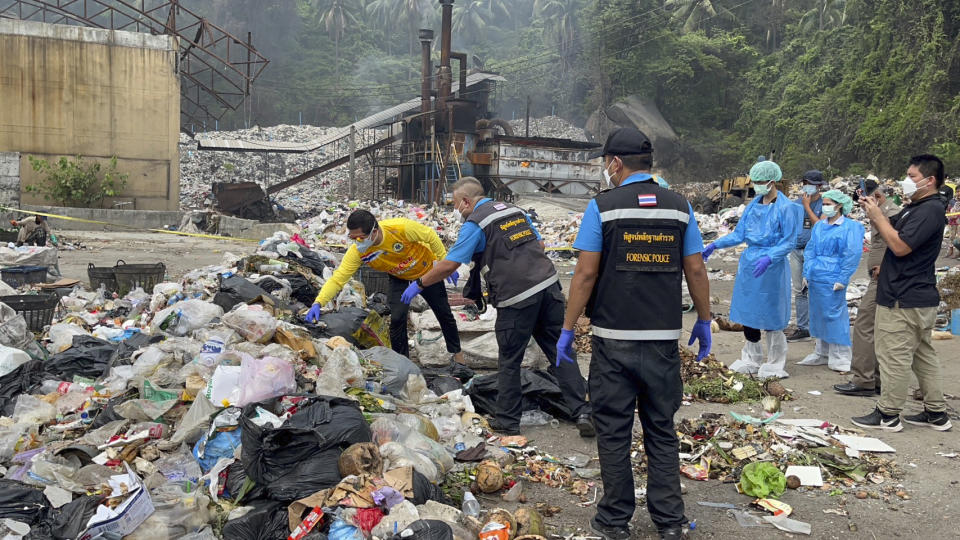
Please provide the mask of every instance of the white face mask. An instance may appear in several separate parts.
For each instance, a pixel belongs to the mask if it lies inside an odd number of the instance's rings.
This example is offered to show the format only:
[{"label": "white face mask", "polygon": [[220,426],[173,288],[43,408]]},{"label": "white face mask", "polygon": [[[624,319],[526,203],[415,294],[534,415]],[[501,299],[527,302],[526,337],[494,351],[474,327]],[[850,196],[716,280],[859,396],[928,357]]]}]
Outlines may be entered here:
[{"label": "white face mask", "polygon": [[609,168],[614,162],[610,161],[612,162],[604,168],[602,172],[604,180],[604,184],[602,187],[605,189],[609,189],[615,187],[612,176],[609,172]]},{"label": "white face mask", "polygon": [[[918,184],[908,176],[901,182],[901,186],[905,197],[912,197],[920,188]],[[923,181],[925,178],[920,180]]]},{"label": "white face mask", "polygon": [[836,216],[837,212],[837,207],[834,205],[828,205],[824,204],[822,208],[823,215],[829,218]]},{"label": "white face mask", "polygon": [[355,240],[356,248],[360,253],[364,253],[372,247],[373,243],[373,235],[378,228],[374,227],[364,240]]},{"label": "white face mask", "polygon": [[817,186],[808,184],[803,186],[802,187],[803,192],[811,196],[815,195],[818,191],[818,190]]},{"label": "white face mask", "polygon": [[459,209],[455,204],[453,211],[453,213],[455,220],[459,222],[463,222],[465,219],[462,213]]},{"label": "white face mask", "polygon": [[754,187],[755,193],[760,196],[764,196],[768,194],[771,190],[771,184],[755,184]]}]

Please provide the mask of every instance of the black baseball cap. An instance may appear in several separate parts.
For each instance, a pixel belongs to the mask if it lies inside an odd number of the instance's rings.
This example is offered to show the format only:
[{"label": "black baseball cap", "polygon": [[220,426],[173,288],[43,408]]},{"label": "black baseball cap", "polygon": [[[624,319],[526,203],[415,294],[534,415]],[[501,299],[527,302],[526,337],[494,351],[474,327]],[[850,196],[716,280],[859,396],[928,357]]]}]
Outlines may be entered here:
[{"label": "black baseball cap", "polygon": [[649,154],[653,152],[652,144],[646,135],[640,131],[634,128],[620,128],[610,133],[602,150],[601,156],[621,156],[628,155]]},{"label": "black baseball cap", "polygon": [[821,185],[825,183],[823,175],[820,170],[809,170],[804,173],[802,178],[806,182],[813,185]]}]

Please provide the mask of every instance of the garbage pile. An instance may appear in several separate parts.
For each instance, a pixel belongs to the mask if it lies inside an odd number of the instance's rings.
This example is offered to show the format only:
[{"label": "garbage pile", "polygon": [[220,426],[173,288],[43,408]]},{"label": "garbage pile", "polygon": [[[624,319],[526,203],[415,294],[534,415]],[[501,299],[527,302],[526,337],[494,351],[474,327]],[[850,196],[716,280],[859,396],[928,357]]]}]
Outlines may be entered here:
[{"label": "garbage pile", "polygon": [[[223,152],[198,150],[196,141],[181,133],[179,146],[180,164],[180,206],[184,209],[195,209],[207,207],[212,203],[211,185],[215,182],[255,182],[265,189],[270,186],[322,165],[329,159],[324,150],[304,153]],[[295,211],[302,211],[322,203],[326,197],[342,198],[347,195],[349,175],[348,167],[339,167],[310,180],[283,190],[272,197],[276,203]],[[198,137],[214,139],[233,139],[296,142],[308,142],[322,137],[337,128],[279,125],[265,128],[257,127],[243,130],[201,133]],[[359,160],[357,169],[358,187],[368,187],[373,174],[368,160]]]},{"label": "garbage pile", "polygon": [[[896,450],[878,439],[864,436],[859,430],[848,429],[817,419],[785,419],[778,407],[772,412],[765,410],[761,418],[745,414],[702,413],[699,418],[683,418],[677,425],[680,442],[681,475],[693,481],[715,481],[735,485],[737,492],[747,497],[740,503],[699,501],[699,505],[723,510],[742,527],[775,527],[787,532],[810,535],[812,530],[810,523],[799,521],[787,501],[796,499],[795,492],[799,495],[821,494],[831,496],[850,495],[860,499],[882,499],[885,503],[912,498],[898,481],[904,476],[895,461],[888,458]],[[641,476],[647,476],[642,441],[634,443],[635,471]],[[842,509],[823,509],[827,513],[846,515]],[[641,488],[637,497],[646,496]]]},{"label": "garbage pile", "polygon": [[[557,116],[546,116],[539,118],[531,118],[529,124],[529,133],[530,137],[540,137],[566,139],[585,142],[589,140],[585,130],[574,125],[562,118]],[[509,122],[516,136],[525,136],[527,124],[525,118],[518,118]]]},{"label": "garbage pile", "polygon": [[[384,294],[366,295],[362,282],[350,281],[316,325],[299,318],[337,262],[330,252],[310,249],[301,237],[278,233],[262,242],[259,252],[242,259],[227,253],[222,264],[194,270],[176,282],[161,282],[148,291],[138,287],[125,295],[76,287],[64,297],[51,325],[35,335],[28,331],[23,315],[0,305],[0,532],[32,538],[229,539],[318,538],[496,538],[543,530],[523,523],[542,520],[532,507],[524,514],[481,513],[476,500],[459,487],[509,495],[513,484],[497,484],[495,467],[479,475],[476,463],[508,464],[506,448],[519,442],[493,436],[482,414],[492,413],[496,397],[496,375],[474,376],[473,370],[445,359],[419,365],[389,349],[389,311]],[[556,380],[544,372],[524,368],[524,425],[541,425],[571,419]],[[472,477],[479,486],[459,485],[455,479]]]},{"label": "garbage pile", "polygon": [[734,372],[730,370],[712,354],[700,361],[696,362],[696,353],[684,347],[680,347],[681,367],[681,375],[684,385],[684,400],[688,402],[696,400],[719,403],[754,402],[771,398],[778,401],[793,399],[791,394],[777,379],[761,380],[753,376]]}]

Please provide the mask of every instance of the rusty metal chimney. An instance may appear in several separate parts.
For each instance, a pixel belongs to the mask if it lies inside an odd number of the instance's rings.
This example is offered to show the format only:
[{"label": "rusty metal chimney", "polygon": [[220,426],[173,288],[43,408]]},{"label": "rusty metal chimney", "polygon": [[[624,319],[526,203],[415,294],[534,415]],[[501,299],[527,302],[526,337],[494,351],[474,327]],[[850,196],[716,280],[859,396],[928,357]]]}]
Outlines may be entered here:
[{"label": "rusty metal chimney", "polygon": [[422,69],[421,92],[421,112],[427,112],[431,111],[432,75],[431,47],[434,36],[434,33],[432,29],[419,29],[419,38],[422,45]]},{"label": "rusty metal chimney", "polygon": [[[455,96],[459,98],[466,94],[465,93],[467,84],[467,53],[450,52],[451,60],[457,60],[459,64],[459,86]],[[452,66],[451,68],[451,78],[452,76]]]},{"label": "rusty metal chimney", "polygon": [[442,9],[441,28],[441,55],[438,80],[438,109],[442,114],[446,109],[446,102],[450,95],[452,83],[452,75],[450,61],[452,30],[452,22],[453,0],[439,0]]}]

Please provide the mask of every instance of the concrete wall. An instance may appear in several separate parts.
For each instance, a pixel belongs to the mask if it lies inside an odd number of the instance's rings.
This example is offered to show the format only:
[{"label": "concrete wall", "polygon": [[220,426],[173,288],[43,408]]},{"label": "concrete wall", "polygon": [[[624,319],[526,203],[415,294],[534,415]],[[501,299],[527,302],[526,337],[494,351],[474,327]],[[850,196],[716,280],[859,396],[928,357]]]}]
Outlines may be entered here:
[{"label": "concrete wall", "polygon": [[14,207],[18,207],[20,203],[20,160],[21,156],[15,152],[0,152],[0,206]]},{"label": "concrete wall", "polygon": [[[20,208],[31,211],[40,212],[88,220],[119,224],[119,227],[113,227],[57,218],[48,218],[50,226],[54,231],[63,230],[102,231],[124,231],[150,229],[162,229],[169,226],[178,227],[182,218],[182,213],[178,211],[134,211],[111,209],[68,208],[38,205],[21,204]],[[17,213],[15,219],[22,219],[26,214]]]},{"label": "concrete wall", "polygon": [[[179,168],[178,151],[180,94],[177,66],[177,41],[172,37],[5,19],[0,21],[0,152],[20,152],[21,188],[39,181],[28,160],[30,155],[52,160],[60,157],[81,155],[89,161],[118,157],[118,171],[129,174],[127,187],[119,201],[129,203],[122,208],[144,210],[177,210],[179,205]],[[36,194],[21,191],[23,204],[56,204]],[[102,206],[110,208],[118,201],[107,200]]]}]

